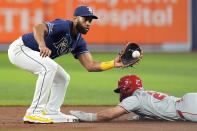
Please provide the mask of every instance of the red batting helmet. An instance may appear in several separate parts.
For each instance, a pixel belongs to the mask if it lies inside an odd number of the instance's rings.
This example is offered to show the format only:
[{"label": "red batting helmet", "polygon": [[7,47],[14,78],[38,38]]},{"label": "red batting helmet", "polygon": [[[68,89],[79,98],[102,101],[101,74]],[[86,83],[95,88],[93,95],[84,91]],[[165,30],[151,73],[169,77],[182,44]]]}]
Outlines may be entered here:
[{"label": "red batting helmet", "polygon": [[125,76],[121,78],[120,79],[118,82],[118,88],[114,90],[114,92],[119,93],[120,93],[120,102],[124,99],[133,94],[134,91],[141,88],[142,89],[143,89],[142,84],[142,82],[140,78],[135,75],[128,75],[126,76]]}]

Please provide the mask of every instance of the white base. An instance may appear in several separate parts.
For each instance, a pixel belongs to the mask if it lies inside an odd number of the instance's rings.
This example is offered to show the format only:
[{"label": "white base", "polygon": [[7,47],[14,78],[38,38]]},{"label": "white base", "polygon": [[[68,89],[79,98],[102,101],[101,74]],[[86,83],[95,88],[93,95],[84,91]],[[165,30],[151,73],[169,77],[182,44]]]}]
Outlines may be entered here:
[{"label": "white base", "polygon": [[44,115],[48,118],[51,118],[53,121],[53,123],[65,123],[70,122],[68,123],[72,122],[70,123],[75,122],[79,122],[79,119],[76,117],[72,115],[64,115],[60,117],[56,115]]}]

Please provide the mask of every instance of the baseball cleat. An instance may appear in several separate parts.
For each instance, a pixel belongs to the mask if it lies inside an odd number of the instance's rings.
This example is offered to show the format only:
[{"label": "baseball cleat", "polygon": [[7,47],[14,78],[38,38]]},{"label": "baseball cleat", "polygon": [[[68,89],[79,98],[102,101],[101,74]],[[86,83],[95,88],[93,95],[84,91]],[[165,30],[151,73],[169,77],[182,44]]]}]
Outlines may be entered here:
[{"label": "baseball cleat", "polygon": [[42,115],[37,115],[39,114],[33,115],[28,115],[26,113],[23,119],[24,123],[44,123],[48,124],[53,123],[53,120],[49,118],[47,118]]},{"label": "baseball cleat", "polygon": [[56,114],[49,114],[45,113],[45,111],[42,112],[42,113],[45,117],[53,120],[53,123],[60,123],[75,122],[79,122],[79,119],[76,117],[72,115],[67,115],[63,113],[59,112]]},{"label": "baseball cleat", "polygon": [[34,115],[36,114],[31,115],[25,114],[25,115],[23,119],[24,123],[43,123],[47,124],[56,123],[60,123],[75,122],[79,122],[79,119],[76,117],[72,115],[66,115],[63,113],[59,112],[56,114],[46,114],[44,111],[40,114],[38,114]]}]

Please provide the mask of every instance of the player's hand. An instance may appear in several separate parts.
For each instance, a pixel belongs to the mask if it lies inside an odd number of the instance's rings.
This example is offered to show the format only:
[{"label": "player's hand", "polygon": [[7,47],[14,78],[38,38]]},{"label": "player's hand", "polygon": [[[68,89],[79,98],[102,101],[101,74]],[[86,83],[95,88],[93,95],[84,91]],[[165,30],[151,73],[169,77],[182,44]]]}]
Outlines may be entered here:
[{"label": "player's hand", "polygon": [[114,63],[114,67],[124,67],[123,63],[121,61],[119,55],[116,59],[115,57]]},{"label": "player's hand", "polygon": [[51,50],[45,46],[39,46],[40,54],[41,57],[46,57],[51,55]]}]

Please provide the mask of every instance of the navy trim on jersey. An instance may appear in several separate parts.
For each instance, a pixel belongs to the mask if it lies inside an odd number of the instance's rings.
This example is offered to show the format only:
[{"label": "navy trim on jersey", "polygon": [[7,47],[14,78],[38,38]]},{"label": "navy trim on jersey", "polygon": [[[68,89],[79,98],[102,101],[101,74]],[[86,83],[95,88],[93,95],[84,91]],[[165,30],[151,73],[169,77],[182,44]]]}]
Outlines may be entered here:
[{"label": "navy trim on jersey", "polygon": [[30,56],[26,54],[24,50],[23,51],[22,46],[25,46],[24,45],[20,46],[21,48],[21,50],[25,55],[26,56],[37,63],[41,65],[45,70],[45,71],[42,83],[39,96],[38,101],[36,105],[34,110],[33,111],[33,115],[37,107],[40,100],[41,95],[42,93],[43,85],[44,83],[47,70],[45,66],[41,63],[38,61],[34,59]]}]

